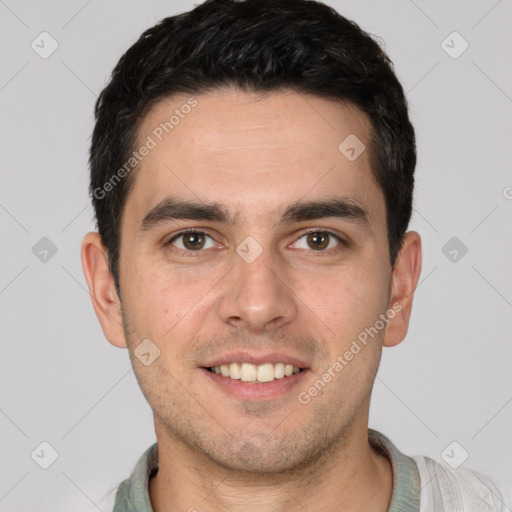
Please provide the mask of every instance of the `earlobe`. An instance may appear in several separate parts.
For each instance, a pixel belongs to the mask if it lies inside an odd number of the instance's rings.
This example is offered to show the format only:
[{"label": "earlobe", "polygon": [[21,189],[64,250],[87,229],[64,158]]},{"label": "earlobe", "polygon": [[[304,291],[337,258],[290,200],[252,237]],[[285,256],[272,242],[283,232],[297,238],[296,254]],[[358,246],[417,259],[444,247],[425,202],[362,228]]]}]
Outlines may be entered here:
[{"label": "earlobe", "polygon": [[389,322],[386,329],[383,346],[390,347],[399,344],[406,336],[408,329],[414,294],[419,278],[421,271],[421,239],[419,234],[413,230],[405,234],[402,248],[397,257],[392,273],[389,307],[395,311],[395,315]]},{"label": "earlobe", "polygon": [[83,269],[90,293],[94,309],[106,338],[113,345],[123,349],[127,347],[123,329],[120,302],[114,285],[114,281],[109,269],[107,251],[98,233],[90,232],[85,235],[81,248],[81,259]]}]

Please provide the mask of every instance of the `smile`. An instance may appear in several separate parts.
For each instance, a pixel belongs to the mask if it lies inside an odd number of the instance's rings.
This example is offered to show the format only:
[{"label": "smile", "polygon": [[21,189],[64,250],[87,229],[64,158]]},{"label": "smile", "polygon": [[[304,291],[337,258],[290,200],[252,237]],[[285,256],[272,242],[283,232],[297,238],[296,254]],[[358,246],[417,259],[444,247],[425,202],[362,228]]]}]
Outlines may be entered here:
[{"label": "smile", "polygon": [[206,368],[211,372],[215,373],[224,377],[245,382],[270,382],[276,379],[280,379],[291,376],[303,370],[290,364],[280,363],[266,363],[261,365],[257,365],[249,363],[238,363],[234,362],[229,364],[224,364],[217,366]]}]

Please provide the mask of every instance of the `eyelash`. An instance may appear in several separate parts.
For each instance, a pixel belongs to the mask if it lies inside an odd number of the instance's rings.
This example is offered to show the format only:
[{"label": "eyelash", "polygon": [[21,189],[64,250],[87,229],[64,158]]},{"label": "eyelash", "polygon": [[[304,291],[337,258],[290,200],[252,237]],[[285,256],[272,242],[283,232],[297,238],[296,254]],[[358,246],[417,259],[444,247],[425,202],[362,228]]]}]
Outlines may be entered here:
[{"label": "eyelash", "polygon": [[[347,247],[348,243],[342,238],[334,232],[327,230],[315,229],[311,229],[303,233],[296,239],[298,240],[310,233],[318,233],[327,234],[336,239],[342,246]],[[172,242],[184,235],[191,233],[204,235],[210,237],[213,241],[213,237],[204,231],[199,230],[201,229],[190,228],[179,232],[172,237],[165,245],[172,245]],[[205,250],[201,249],[195,251],[173,248],[174,251],[181,255],[187,256],[198,257]],[[330,255],[331,251],[339,249],[339,245],[333,248],[316,251],[310,248],[310,252],[316,252],[320,256],[327,254]]]}]

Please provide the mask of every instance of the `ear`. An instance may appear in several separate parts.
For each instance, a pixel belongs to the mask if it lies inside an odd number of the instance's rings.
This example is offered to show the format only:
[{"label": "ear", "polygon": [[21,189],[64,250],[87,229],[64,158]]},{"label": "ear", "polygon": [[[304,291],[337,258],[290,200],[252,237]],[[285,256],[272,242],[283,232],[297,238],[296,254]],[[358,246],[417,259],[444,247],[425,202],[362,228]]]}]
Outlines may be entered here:
[{"label": "ear", "polygon": [[102,242],[100,235],[96,232],[89,232],[84,237],[81,248],[81,259],[83,269],[90,293],[94,309],[101,325],[104,335],[111,344],[120,348],[127,348],[122,322],[121,305],[108,264],[108,252]]},{"label": "ear", "polygon": [[421,239],[419,234],[413,230],[404,235],[403,245],[397,257],[392,272],[391,286],[389,304],[389,309],[395,311],[395,315],[388,323],[386,328],[383,346],[390,347],[397,345],[404,339],[407,333],[412,306],[413,297],[421,271]]}]

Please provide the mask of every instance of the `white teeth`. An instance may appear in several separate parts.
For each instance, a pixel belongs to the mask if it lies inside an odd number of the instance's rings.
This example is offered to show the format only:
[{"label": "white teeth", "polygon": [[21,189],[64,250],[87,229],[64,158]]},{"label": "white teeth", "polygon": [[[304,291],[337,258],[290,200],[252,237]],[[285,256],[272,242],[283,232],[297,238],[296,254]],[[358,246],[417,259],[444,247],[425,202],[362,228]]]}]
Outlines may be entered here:
[{"label": "white teeth", "polygon": [[240,367],[238,363],[232,363],[229,366],[227,365],[224,366],[228,367],[229,371],[227,376],[233,379],[239,379],[241,378]]},{"label": "white teeth", "polygon": [[285,365],[282,363],[277,363],[275,366],[275,379],[282,378],[285,376]]},{"label": "white teeth", "polygon": [[275,373],[273,364],[268,363],[267,364],[261,365],[257,367],[257,380],[260,382],[269,382],[274,380]]},{"label": "white teeth", "polygon": [[241,371],[240,369],[241,376],[241,380],[245,382],[251,382],[257,380],[257,372],[258,368],[256,365],[245,363],[244,362],[241,366]]},{"label": "white teeth", "polygon": [[231,363],[211,368],[214,373],[220,374],[224,377],[235,379],[239,379],[245,382],[270,382],[276,379],[287,377],[300,372],[300,368],[294,366],[290,364],[278,363],[274,364],[270,363],[266,363],[262,365],[256,365],[248,363]]}]

